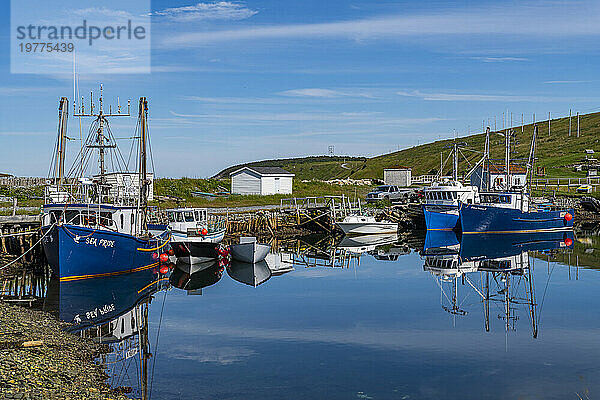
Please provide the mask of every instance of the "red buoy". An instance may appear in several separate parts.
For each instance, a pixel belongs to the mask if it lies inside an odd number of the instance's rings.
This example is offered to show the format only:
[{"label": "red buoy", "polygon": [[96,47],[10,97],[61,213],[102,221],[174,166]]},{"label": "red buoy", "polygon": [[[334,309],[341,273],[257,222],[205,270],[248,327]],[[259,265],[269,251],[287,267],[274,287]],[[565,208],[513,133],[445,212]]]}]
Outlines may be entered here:
[{"label": "red buoy", "polygon": [[154,260],[158,259],[159,255],[157,252],[153,252],[152,255],[152,257]]},{"label": "red buoy", "polygon": [[160,273],[163,274],[163,275],[168,273],[169,269],[167,266],[164,266],[160,268]]},{"label": "red buoy", "polygon": [[169,256],[173,256],[175,253],[173,249],[169,249],[168,252]]},{"label": "red buoy", "polygon": [[568,222],[572,220],[573,219],[573,215],[569,213],[566,213],[564,217],[564,219]]},{"label": "red buoy", "polygon": [[166,262],[170,259],[169,258],[168,254],[164,253],[160,255],[160,261],[162,262]]},{"label": "red buoy", "polygon": [[565,245],[568,247],[572,245],[573,244],[573,240],[570,238],[566,238],[564,241]]},{"label": "red buoy", "polygon": [[201,232],[203,234],[201,235],[206,235],[208,232],[206,228],[203,228]]}]

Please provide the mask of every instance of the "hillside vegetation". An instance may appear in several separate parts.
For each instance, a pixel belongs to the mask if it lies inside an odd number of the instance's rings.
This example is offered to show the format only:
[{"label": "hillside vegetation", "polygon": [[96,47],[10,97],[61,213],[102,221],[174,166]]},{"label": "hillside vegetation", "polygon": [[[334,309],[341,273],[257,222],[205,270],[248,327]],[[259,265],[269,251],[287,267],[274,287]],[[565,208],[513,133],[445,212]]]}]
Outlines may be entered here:
[{"label": "hillside vegetation", "polygon": [[[371,158],[335,157],[325,156],[275,160],[269,160],[233,166],[221,172],[215,176],[227,176],[232,171],[245,165],[266,166],[279,166],[295,173],[297,179],[315,179],[326,180],[340,178],[367,179],[383,179],[383,169],[404,166],[412,168],[412,175],[436,174],[440,167],[440,153],[446,158],[449,152],[445,146],[451,145],[452,139],[434,142]],[[536,166],[545,167],[547,177],[570,177],[585,176],[585,172],[573,172],[572,164],[581,162],[585,157],[585,149],[600,151],[600,112],[580,116],[580,138],[576,137],[577,131],[577,117],[572,117],[572,135],[568,137],[569,127],[569,118],[565,117],[551,120],[551,131],[548,135],[548,120],[538,122],[538,136],[536,154],[538,158]],[[484,146],[485,134],[481,133],[457,139],[468,144],[462,151],[464,156],[460,158],[459,169],[461,174],[467,172],[481,156]],[[528,157],[533,130],[533,124],[523,126],[523,133],[520,126],[512,128],[517,135],[511,158],[515,159]],[[504,159],[504,138],[494,131],[490,138],[492,158]],[[449,161],[444,168],[444,174],[450,174],[452,166]]]}]

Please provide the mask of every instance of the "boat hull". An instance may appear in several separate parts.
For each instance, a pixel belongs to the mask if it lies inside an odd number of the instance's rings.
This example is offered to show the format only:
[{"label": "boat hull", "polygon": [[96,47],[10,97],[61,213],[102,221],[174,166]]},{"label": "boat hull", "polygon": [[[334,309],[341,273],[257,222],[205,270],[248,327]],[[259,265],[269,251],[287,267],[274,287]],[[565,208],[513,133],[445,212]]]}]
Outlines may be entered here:
[{"label": "boat hull", "polygon": [[459,224],[460,220],[458,206],[450,206],[428,205],[427,204],[422,206],[427,230],[436,231],[449,231],[457,229],[461,226]]},{"label": "boat hull", "polygon": [[359,222],[338,222],[338,225],[343,232],[348,235],[357,235],[380,234],[386,234],[397,233],[398,229],[398,224],[389,222],[361,223]]},{"label": "boat hull", "polygon": [[246,263],[257,263],[264,260],[270,250],[271,246],[269,245],[259,244],[255,242],[251,242],[247,243],[242,243],[229,246],[231,255],[234,260]]},{"label": "boat hull", "polygon": [[494,233],[528,233],[562,231],[573,229],[573,219],[567,221],[564,217],[567,212],[574,216],[574,210],[570,209],[557,211],[524,212],[518,209],[497,207],[493,206],[462,204],[460,210],[460,222],[463,234]]},{"label": "boat hull", "polygon": [[139,271],[152,268],[160,264],[151,256],[165,246],[168,241],[167,231],[161,237],[146,240],[120,233],[65,224],[42,227],[44,233],[43,246],[49,264],[53,272],[60,277],[60,282],[98,277],[103,277]]},{"label": "boat hull", "polygon": [[183,262],[190,264],[204,263],[218,259],[218,244],[209,242],[190,241],[186,239],[185,241],[176,239],[171,241],[171,247],[174,251],[177,260]]}]

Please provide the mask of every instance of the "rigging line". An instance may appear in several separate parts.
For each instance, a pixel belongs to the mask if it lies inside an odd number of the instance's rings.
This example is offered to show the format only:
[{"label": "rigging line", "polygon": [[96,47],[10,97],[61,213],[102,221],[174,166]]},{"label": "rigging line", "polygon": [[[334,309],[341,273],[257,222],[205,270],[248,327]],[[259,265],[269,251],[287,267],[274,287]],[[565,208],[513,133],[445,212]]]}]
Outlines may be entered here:
[{"label": "rigging line", "polygon": [[[147,121],[146,123],[147,137],[147,141],[150,155],[151,165],[151,169],[154,174],[155,169],[152,149],[151,140],[151,136],[149,127]],[[145,176],[144,179],[146,178]]]},{"label": "rigging line", "polygon": [[161,308],[161,314],[160,312],[159,322],[156,339],[154,352],[153,355],[153,360],[151,376],[150,383],[150,390],[148,395],[148,399],[150,400],[152,394],[153,384],[153,380],[157,355],[159,339],[163,316],[164,307],[167,294],[166,288],[163,292],[164,292],[163,300]]},{"label": "rigging line", "polygon": [[554,264],[547,279],[539,309],[538,316],[538,327],[541,323],[541,320],[542,312],[546,294],[551,276],[553,272],[556,265],[556,263],[554,263]]}]

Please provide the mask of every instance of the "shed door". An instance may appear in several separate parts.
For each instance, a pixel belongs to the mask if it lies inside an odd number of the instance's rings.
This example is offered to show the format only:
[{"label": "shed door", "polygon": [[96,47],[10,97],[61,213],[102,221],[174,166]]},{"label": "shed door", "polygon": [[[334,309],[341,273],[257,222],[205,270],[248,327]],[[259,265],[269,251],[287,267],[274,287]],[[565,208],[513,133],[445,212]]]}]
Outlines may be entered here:
[{"label": "shed door", "polygon": [[276,193],[280,193],[281,189],[281,183],[280,178],[276,177],[275,179],[274,177],[274,192]]}]

